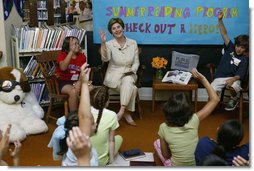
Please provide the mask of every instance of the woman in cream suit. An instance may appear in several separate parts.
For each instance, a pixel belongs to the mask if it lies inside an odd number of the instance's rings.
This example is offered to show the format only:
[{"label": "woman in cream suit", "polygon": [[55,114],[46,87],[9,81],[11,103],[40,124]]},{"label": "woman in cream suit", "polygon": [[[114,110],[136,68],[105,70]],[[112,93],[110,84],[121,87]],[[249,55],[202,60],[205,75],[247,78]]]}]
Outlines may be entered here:
[{"label": "woman in cream suit", "polygon": [[124,25],[123,21],[119,18],[112,18],[108,23],[108,31],[112,34],[114,38],[106,42],[106,34],[104,30],[100,30],[101,44],[101,59],[105,62],[109,61],[107,70],[104,81],[104,85],[105,85],[114,90],[120,93],[120,98],[121,106],[119,111],[117,115],[119,121],[123,116],[128,124],[135,126],[137,124],[133,120],[129,112],[128,111],[135,112],[135,100],[137,92],[137,87],[135,86],[135,82],[137,78],[136,72],[137,72],[139,65],[138,47],[136,41],[128,38],[124,34]]}]

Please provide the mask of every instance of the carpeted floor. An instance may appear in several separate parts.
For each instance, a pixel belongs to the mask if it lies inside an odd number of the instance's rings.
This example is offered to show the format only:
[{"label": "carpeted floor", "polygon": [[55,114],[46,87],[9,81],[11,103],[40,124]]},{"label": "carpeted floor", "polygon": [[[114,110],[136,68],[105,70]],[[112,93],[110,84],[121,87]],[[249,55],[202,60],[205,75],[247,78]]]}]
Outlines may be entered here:
[{"label": "carpeted floor", "polygon": [[[126,150],[134,148],[139,148],[147,152],[155,152],[153,146],[153,141],[158,138],[157,134],[159,125],[163,122],[163,114],[161,109],[162,105],[162,102],[157,102],[156,107],[156,112],[151,112],[151,101],[142,101],[142,109],[143,119],[141,120],[139,119],[137,114],[133,114],[137,127],[130,126],[123,120],[120,121],[120,126],[116,133],[122,135],[124,140],[122,146],[120,150]],[[51,120],[52,121],[48,124],[49,130],[47,133],[39,135],[31,135],[27,137],[25,141],[22,142],[22,148],[20,156],[20,166],[60,166],[60,161],[53,161],[52,156],[52,149],[48,148],[47,145],[56,126],[55,121]],[[216,131],[217,127],[226,120],[234,118],[237,119],[238,117],[238,108],[233,111],[229,112],[224,111],[224,109],[218,106],[213,113],[200,124],[199,133],[200,137],[207,135],[215,139]],[[242,143],[246,143],[249,142],[249,120],[247,116],[244,120],[244,128],[245,134]],[[117,112],[119,106],[115,104],[108,107]],[[154,157],[157,166],[161,166],[161,162],[160,162],[155,153]],[[6,160],[11,166],[12,164],[10,157],[4,157],[5,162]],[[197,105],[199,110],[205,103],[200,103]]]}]

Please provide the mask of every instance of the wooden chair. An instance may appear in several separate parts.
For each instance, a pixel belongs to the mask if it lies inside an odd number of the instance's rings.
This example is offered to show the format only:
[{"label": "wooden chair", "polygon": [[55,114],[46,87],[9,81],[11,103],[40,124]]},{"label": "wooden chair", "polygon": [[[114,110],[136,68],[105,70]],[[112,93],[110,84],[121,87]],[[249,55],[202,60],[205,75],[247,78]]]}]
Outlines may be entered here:
[{"label": "wooden chair", "polygon": [[[244,80],[241,83],[242,90],[239,93],[239,105],[238,103],[239,111],[239,120],[242,124],[243,122],[243,104],[244,102],[248,102],[248,100],[246,100],[243,98],[245,93],[249,94],[249,67],[247,70],[247,74],[246,72]],[[209,64],[211,63],[207,64],[208,69],[209,68],[211,78],[212,82],[214,79],[214,75],[216,68],[217,67],[213,64]],[[229,90],[231,89],[226,88],[226,87],[222,89],[220,100],[220,104],[225,104],[224,101],[224,97],[226,97],[228,96],[224,93]]]},{"label": "wooden chair", "polygon": [[68,114],[68,95],[64,94],[61,94],[59,87],[58,81],[58,77],[54,73],[56,65],[56,59],[59,52],[60,51],[43,51],[41,54],[36,56],[36,59],[40,67],[40,69],[44,78],[46,86],[47,90],[48,88],[48,92],[49,100],[50,100],[46,115],[45,114],[45,119],[48,123],[50,118],[55,120],[59,119],[55,116],[57,115],[53,115],[52,110],[55,105],[64,104],[64,115],[67,116]]},{"label": "wooden chair", "polygon": [[[146,67],[145,65],[140,64],[140,65],[137,71],[137,79],[135,84],[137,88],[141,88],[142,87],[144,71],[145,71]],[[110,97],[109,99],[109,103],[120,103],[120,96],[119,92],[114,91],[110,89],[109,90]],[[108,65],[108,62],[103,62],[102,65],[101,65],[96,68],[100,70],[100,75],[103,82],[104,80]],[[139,96],[139,92],[137,90],[136,101],[135,100],[136,105],[135,106],[137,107],[138,111],[139,118],[142,119],[142,114],[140,100]],[[138,51],[139,49],[139,56],[142,50],[139,46]],[[100,50],[99,48],[99,52],[100,54]]]}]

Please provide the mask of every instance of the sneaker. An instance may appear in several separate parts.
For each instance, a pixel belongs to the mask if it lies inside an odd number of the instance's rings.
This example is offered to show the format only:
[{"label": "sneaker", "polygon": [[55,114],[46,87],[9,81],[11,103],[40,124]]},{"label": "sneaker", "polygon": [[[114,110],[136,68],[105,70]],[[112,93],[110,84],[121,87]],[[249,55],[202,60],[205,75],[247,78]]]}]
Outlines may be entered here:
[{"label": "sneaker", "polygon": [[230,111],[234,110],[236,107],[238,103],[238,101],[233,99],[230,99],[225,108],[225,110]]}]

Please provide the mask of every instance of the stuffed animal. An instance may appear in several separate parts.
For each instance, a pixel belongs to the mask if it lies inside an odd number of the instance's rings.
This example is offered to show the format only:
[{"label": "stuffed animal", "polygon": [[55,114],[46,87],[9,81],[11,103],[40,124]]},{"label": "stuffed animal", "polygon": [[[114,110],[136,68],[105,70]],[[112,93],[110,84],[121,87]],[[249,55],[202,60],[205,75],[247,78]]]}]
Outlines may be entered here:
[{"label": "stuffed animal", "polygon": [[27,78],[23,72],[23,71],[13,67],[2,67],[0,70],[0,130],[4,130],[7,124],[12,124],[10,135],[10,142],[17,140],[21,141],[25,139],[27,135],[32,134],[37,134],[47,132],[48,128],[46,124],[42,119],[44,116],[44,111],[38,103],[34,94],[30,89],[30,86],[28,82]]}]

